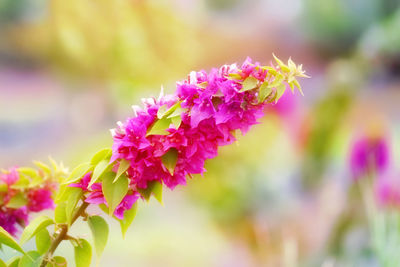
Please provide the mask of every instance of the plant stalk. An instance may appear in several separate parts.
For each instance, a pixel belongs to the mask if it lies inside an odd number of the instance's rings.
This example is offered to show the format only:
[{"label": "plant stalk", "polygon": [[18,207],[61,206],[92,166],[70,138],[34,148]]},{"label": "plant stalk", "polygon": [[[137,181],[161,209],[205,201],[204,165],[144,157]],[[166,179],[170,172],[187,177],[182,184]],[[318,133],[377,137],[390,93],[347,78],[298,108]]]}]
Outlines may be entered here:
[{"label": "plant stalk", "polygon": [[[43,258],[43,260],[40,266],[45,267],[49,261],[55,251],[59,245],[66,237],[69,229],[68,225],[65,224],[61,226],[61,231],[57,234],[50,247],[48,251]],[[90,204],[83,201],[82,205],[79,208],[74,214],[71,220],[70,226],[71,225],[79,218],[79,217],[83,215],[86,209],[89,205]]]}]

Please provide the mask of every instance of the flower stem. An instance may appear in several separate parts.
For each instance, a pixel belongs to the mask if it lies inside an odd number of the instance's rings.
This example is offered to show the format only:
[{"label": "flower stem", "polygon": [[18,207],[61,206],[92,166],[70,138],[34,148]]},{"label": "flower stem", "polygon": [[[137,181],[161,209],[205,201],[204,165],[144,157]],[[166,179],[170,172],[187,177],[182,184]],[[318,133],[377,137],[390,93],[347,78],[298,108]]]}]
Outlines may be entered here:
[{"label": "flower stem", "polygon": [[[48,251],[43,258],[43,260],[40,266],[44,267],[49,263],[50,259],[57,248],[62,241],[66,239],[69,228],[70,227],[66,224],[62,224],[64,225],[61,225],[61,231],[56,235],[54,240],[52,242],[50,247]],[[82,205],[77,209],[72,218],[71,221],[70,225],[71,225],[81,216],[85,214],[85,210],[89,205],[90,204],[83,201]]]}]

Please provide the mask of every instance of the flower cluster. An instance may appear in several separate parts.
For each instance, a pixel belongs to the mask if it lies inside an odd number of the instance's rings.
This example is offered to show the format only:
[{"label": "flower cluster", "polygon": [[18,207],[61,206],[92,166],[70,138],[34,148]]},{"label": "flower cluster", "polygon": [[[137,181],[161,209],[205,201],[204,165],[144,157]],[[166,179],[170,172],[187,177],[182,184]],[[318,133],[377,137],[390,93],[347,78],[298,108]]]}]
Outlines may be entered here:
[{"label": "flower cluster", "polygon": [[[186,177],[190,177],[194,174],[203,174],[205,170],[204,166],[205,160],[217,157],[218,147],[230,144],[236,140],[235,134],[238,129],[244,134],[264,115],[264,108],[269,103],[276,102],[284,93],[287,87],[291,88],[293,93],[295,85],[301,92],[299,84],[295,77],[307,77],[302,70],[301,66],[296,66],[290,59],[287,65],[275,57],[278,66],[262,66],[257,62],[253,63],[249,57],[240,67],[234,65],[225,65],[218,69],[213,69],[208,73],[204,71],[191,72],[187,79],[177,83],[176,93],[172,95],[164,95],[162,91],[158,99],[152,98],[143,100],[144,107],[133,106],[135,114],[123,123],[118,123],[118,128],[111,130],[114,141],[110,163],[115,173],[123,173],[128,179],[129,187],[125,196],[116,208],[114,214],[118,218],[123,218],[123,212],[131,208],[133,204],[140,196],[144,197],[143,192],[155,183],[163,184],[172,189],[179,185],[186,185]],[[93,179],[94,174],[89,172],[78,182],[70,186],[82,188],[88,194],[85,201],[89,203],[108,205],[103,185],[97,177]]]},{"label": "flower cluster", "polygon": [[14,167],[8,170],[3,170],[0,174],[0,226],[13,235],[15,235],[17,231],[17,224],[24,227],[28,222],[28,215],[32,212],[39,212],[46,209],[50,209],[54,208],[54,203],[52,197],[52,193],[55,188],[55,184],[48,181],[38,180],[32,181],[28,175],[23,173],[27,171],[31,173],[33,171],[26,168],[19,169]]}]

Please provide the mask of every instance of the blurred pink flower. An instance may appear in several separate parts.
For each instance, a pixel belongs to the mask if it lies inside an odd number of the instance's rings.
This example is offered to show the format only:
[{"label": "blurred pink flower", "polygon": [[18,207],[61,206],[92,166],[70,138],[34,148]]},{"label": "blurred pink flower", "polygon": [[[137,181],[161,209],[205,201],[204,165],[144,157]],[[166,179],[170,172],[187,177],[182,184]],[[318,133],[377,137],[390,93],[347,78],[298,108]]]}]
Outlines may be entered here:
[{"label": "blurred pink flower", "polygon": [[386,176],[379,177],[375,182],[375,192],[377,199],[378,203],[383,206],[393,206],[399,208],[400,208],[400,176],[398,175],[384,175]]},{"label": "blurred pink flower", "polygon": [[[0,173],[0,185],[2,186],[0,192],[0,199],[2,200],[0,206],[0,226],[13,235],[16,235],[17,231],[17,225],[25,226],[28,222],[28,217],[30,212],[39,212],[46,209],[50,209],[54,208],[54,202],[52,198],[52,193],[54,185],[50,182],[45,182],[42,184],[35,187],[29,187],[21,188],[12,186],[19,181],[20,177],[17,167],[14,167]],[[14,197],[18,197],[20,204],[9,205]]]},{"label": "blurred pink flower", "polygon": [[388,141],[383,137],[373,137],[363,136],[355,141],[351,147],[350,156],[350,167],[354,178],[358,179],[371,174],[381,174],[386,171],[389,164],[390,158],[390,151]]}]

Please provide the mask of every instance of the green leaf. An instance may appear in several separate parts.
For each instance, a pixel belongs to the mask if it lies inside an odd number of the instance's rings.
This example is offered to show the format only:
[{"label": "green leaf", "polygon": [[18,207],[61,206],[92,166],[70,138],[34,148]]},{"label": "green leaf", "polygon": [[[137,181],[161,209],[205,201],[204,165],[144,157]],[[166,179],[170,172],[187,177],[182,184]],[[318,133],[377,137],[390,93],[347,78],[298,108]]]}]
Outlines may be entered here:
[{"label": "green leaf", "polygon": [[106,148],[97,152],[92,158],[90,163],[91,165],[95,165],[99,164],[100,161],[105,160],[109,160],[112,154],[112,149],[108,148]]},{"label": "green leaf", "polygon": [[103,179],[103,183],[102,190],[109,207],[109,214],[111,215],[113,214],[115,209],[120,203],[125,196],[128,190],[129,180],[123,173],[115,183],[113,183],[114,177],[115,174],[113,172],[109,172],[104,175]]},{"label": "green leaf", "polygon": [[274,81],[269,84],[268,87],[273,88],[277,87],[278,86],[284,81],[284,76],[280,74],[277,74],[275,77]]},{"label": "green leaf", "polygon": [[55,209],[55,222],[58,224],[62,224],[67,223],[66,208],[67,204],[66,202],[62,202],[58,204]]},{"label": "green leaf", "polygon": [[107,223],[102,217],[98,216],[90,216],[88,219],[88,223],[91,230],[93,236],[94,244],[97,256],[100,257],[103,252],[107,242],[109,233],[109,228]]},{"label": "green leaf", "polygon": [[46,267],[67,267],[67,262],[65,258],[60,256],[56,256],[52,258],[52,262],[51,263],[47,263]]},{"label": "green leaf", "polygon": [[22,258],[20,257],[14,257],[10,259],[7,262],[7,266],[10,267],[18,267],[20,259]]},{"label": "green leaf", "polygon": [[246,91],[251,90],[257,87],[258,81],[255,77],[251,76],[249,76],[243,81],[242,85],[242,89],[239,91],[242,92]]},{"label": "green leaf", "polygon": [[18,267],[40,267],[41,259],[41,255],[36,251],[29,251],[23,256],[22,257],[19,262]]},{"label": "green leaf", "polygon": [[29,187],[30,183],[30,181],[28,177],[23,174],[20,174],[20,176],[17,182],[10,186],[13,189],[24,189]]},{"label": "green leaf", "polygon": [[31,222],[29,224],[24,230],[22,234],[20,239],[20,243],[23,244],[25,243],[38,233],[40,231],[48,226],[55,223],[54,222],[53,220],[46,216],[41,216],[36,218]]},{"label": "green leaf", "polygon": [[26,253],[23,250],[10,234],[0,226],[0,244],[2,244],[12,248],[24,254]]},{"label": "green leaf", "polygon": [[165,166],[171,175],[175,174],[174,173],[174,170],[177,163],[178,157],[178,152],[176,148],[171,148],[161,157],[163,165]]},{"label": "green leaf", "polygon": [[137,202],[135,202],[132,207],[131,209],[125,211],[123,220],[119,220],[123,237],[125,237],[126,232],[129,227],[132,223],[136,215],[137,211]]},{"label": "green leaf", "polygon": [[146,189],[137,188],[138,192],[142,195],[145,200],[148,201],[151,195],[153,194],[158,201],[162,204],[162,184],[158,181],[155,180],[153,181],[148,182],[147,187]]},{"label": "green leaf", "polygon": [[18,168],[18,171],[21,175],[21,173],[28,176],[33,177],[38,176],[38,174],[37,170],[33,169],[34,168],[24,167],[20,167],[22,168]]},{"label": "green leaf", "polygon": [[0,258],[0,267],[7,267],[6,263],[2,260]]},{"label": "green leaf", "polygon": [[259,102],[260,103],[264,102],[267,97],[272,93],[272,88],[268,87],[268,82],[264,82],[260,87],[258,96]]},{"label": "green leaf", "polygon": [[[160,119],[165,118],[171,116],[171,115],[174,116],[180,115],[182,111],[181,106],[181,101],[177,102],[172,106],[168,109],[167,110],[166,105],[160,107],[157,113],[157,118]],[[173,114],[174,114],[176,115],[172,115]]]},{"label": "green leaf", "polygon": [[117,173],[114,179],[113,183],[115,183],[122,174],[126,172],[130,165],[130,162],[124,159],[121,159],[120,163],[119,161],[119,165]]},{"label": "green leaf", "polygon": [[99,162],[94,169],[91,179],[91,180],[88,186],[89,187],[95,183],[104,173],[110,165],[109,164],[109,160],[103,160]]},{"label": "green leaf", "polygon": [[167,129],[171,126],[170,125],[172,122],[170,118],[165,118],[164,116],[164,118],[156,120],[154,124],[150,127],[147,133],[147,137],[149,135],[168,135],[169,133],[169,132],[165,130]]},{"label": "green leaf", "polygon": [[91,263],[92,253],[92,249],[90,243],[84,239],[80,238],[79,240],[78,238],[78,245],[73,243],[74,247],[74,250],[76,267],[89,267]]},{"label": "green leaf", "polygon": [[178,129],[180,127],[182,120],[181,115],[173,117],[171,117],[171,121],[172,123],[175,127],[175,129]]},{"label": "green leaf", "polygon": [[9,191],[8,190],[8,185],[5,183],[0,183],[0,191],[1,193]]},{"label": "green leaf", "polygon": [[66,203],[66,207],[65,209],[66,213],[67,223],[70,224],[72,219],[73,213],[77,204],[81,198],[83,194],[82,189],[78,188],[70,188],[72,189],[70,194],[69,195],[68,200]]},{"label": "green leaf", "polygon": [[281,84],[278,86],[277,86],[276,90],[277,88],[277,93],[275,101],[276,104],[280,98],[284,93],[286,89],[285,83],[284,85],[283,83]]},{"label": "green leaf", "polygon": [[275,60],[281,69],[286,72],[290,72],[290,70],[288,66],[287,66],[279,59],[273,54],[273,56]]},{"label": "green leaf", "polygon": [[73,169],[70,175],[63,184],[68,184],[73,183],[79,180],[87,173],[92,169],[92,165],[89,163],[84,163],[77,166],[77,167]]},{"label": "green leaf", "polygon": [[44,228],[37,233],[36,238],[36,247],[38,252],[42,255],[46,253],[49,249],[51,244],[51,238],[49,233],[47,229],[45,228]]},{"label": "green leaf", "polygon": [[293,83],[298,89],[302,96],[303,95],[304,95],[300,85],[298,81],[295,79],[293,82]]},{"label": "green leaf", "polygon": [[242,76],[240,74],[236,73],[230,73],[229,72],[228,77],[231,78],[238,80],[242,79]]},{"label": "green leaf", "polygon": [[14,209],[17,209],[21,207],[26,205],[28,202],[27,198],[25,197],[23,193],[19,192],[19,193],[12,197],[6,205],[6,207]]},{"label": "green leaf", "polygon": [[46,173],[49,174],[51,174],[51,169],[45,164],[39,161],[34,161],[32,162]]}]

